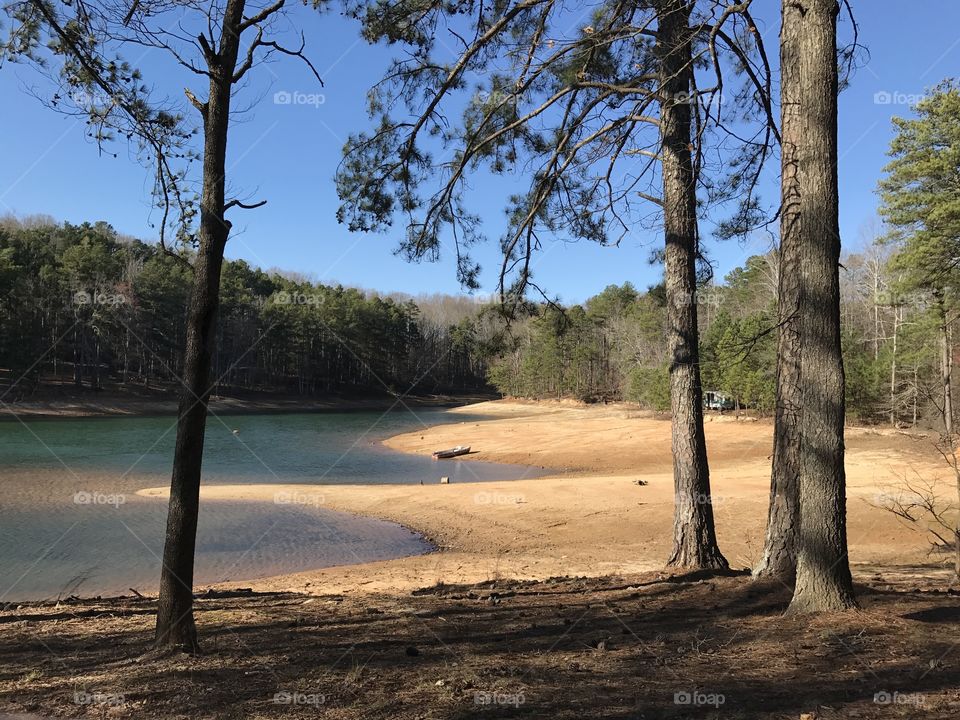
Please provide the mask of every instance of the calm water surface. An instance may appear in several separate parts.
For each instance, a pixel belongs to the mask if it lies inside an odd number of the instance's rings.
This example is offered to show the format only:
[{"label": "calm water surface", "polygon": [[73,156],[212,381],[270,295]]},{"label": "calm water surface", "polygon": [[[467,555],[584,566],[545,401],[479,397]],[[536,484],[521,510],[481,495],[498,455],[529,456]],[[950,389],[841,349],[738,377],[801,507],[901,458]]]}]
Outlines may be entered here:
[{"label": "calm water surface", "polygon": [[[143,592],[154,592],[159,569],[166,512],[165,501],[136,497],[135,490],[169,483],[176,419],[169,417],[0,420],[0,601],[125,592],[131,587]],[[304,413],[210,417],[204,452],[204,484],[270,483],[327,484],[436,483],[441,475],[449,475],[453,482],[518,479],[537,475],[533,468],[476,462],[442,461],[394,452],[380,445],[381,438],[433,424],[464,423],[464,442],[469,442],[469,426],[483,417],[434,409],[390,412]],[[318,496],[284,497],[281,503],[208,501],[201,504],[197,559],[197,584],[247,579],[314,568],[392,558],[429,551],[427,542],[399,525],[327,510]]]}]

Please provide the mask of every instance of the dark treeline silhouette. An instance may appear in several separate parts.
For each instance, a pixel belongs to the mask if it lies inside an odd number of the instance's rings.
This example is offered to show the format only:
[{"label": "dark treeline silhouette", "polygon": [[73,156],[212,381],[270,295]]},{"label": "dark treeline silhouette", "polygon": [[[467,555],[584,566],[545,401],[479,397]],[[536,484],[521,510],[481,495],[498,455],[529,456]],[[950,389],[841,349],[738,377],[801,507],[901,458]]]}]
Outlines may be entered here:
[{"label": "dark treeline silhouette", "polygon": [[[0,369],[6,400],[28,398],[45,385],[65,383],[95,390],[118,384],[154,388],[175,384],[182,373],[187,302],[191,285],[189,268],[154,245],[118,235],[108,223],[60,224],[40,218],[21,221],[7,218],[0,225]],[[480,348],[481,304],[468,298],[424,297],[417,302],[403,296],[385,297],[358,289],[324,285],[291,275],[254,268],[243,260],[227,261],[222,272],[219,335],[212,368],[216,393],[267,391],[309,396],[380,394],[411,391],[416,394],[478,392],[486,389],[486,367]]]},{"label": "dark treeline silhouette", "polygon": [[[640,291],[629,284],[613,285],[579,305],[564,307],[530,303],[506,328],[490,305],[465,296],[408,296],[313,283],[293,273],[267,272],[241,261],[226,261],[221,282],[222,303],[213,371],[216,394],[263,391],[310,397],[410,391],[414,394],[500,392],[504,395],[541,398],[571,397],[589,401],[630,401],[652,410],[668,410],[670,396],[663,284]],[[107,222],[73,225],[46,218],[4,219],[0,223],[0,387],[4,400],[27,399],[46,386],[167,388],[181,377],[187,300],[190,292],[189,268],[154,245],[117,234]],[[900,255],[869,239],[863,252],[846,255],[841,280],[848,411],[859,421],[936,426],[937,332],[933,304],[890,305]],[[700,287],[694,300],[699,306],[701,368],[705,389],[722,392],[736,405],[771,416],[774,406],[778,252],[753,256],[718,283]]]}]

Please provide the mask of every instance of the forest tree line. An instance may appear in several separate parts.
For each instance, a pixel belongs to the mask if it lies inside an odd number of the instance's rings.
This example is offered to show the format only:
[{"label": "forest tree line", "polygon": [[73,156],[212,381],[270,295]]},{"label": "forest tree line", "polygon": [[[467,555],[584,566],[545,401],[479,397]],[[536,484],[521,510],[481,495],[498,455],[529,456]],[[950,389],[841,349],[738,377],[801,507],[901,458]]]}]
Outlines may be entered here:
[{"label": "forest tree line", "polygon": [[[647,409],[667,411],[670,405],[665,289],[661,283],[641,292],[631,284],[612,285],[581,304],[564,307],[549,304],[527,305],[527,315],[507,326],[492,305],[468,298],[441,295],[414,299],[310,282],[291,274],[264,271],[238,259],[224,265],[218,351],[213,362],[218,392],[271,391],[305,396],[412,391],[416,394],[483,392],[493,388],[507,396],[634,402]],[[59,224],[51,220],[5,218],[0,226],[0,371],[14,398],[27,398],[46,381],[98,389],[118,383],[156,389],[176,382],[182,367],[187,303],[190,290],[188,267],[153,244],[120,235],[108,223]],[[845,257],[841,274],[843,339],[848,413],[859,421],[908,426],[938,422],[942,415],[942,361],[939,310],[933,296],[902,288],[906,256],[878,240]],[[725,393],[736,405],[768,416],[774,410],[776,376],[777,252],[750,257],[718,283],[701,286],[692,300],[699,306],[701,369],[704,389]]]},{"label": "forest tree line", "polygon": [[[650,410],[670,410],[669,361],[666,340],[665,290],[660,284],[641,291],[627,283],[611,286],[581,304],[563,308],[547,304],[515,326],[511,345],[490,361],[489,379],[505,395],[535,398],[571,397],[590,402],[613,400],[633,401]],[[940,427],[943,412],[940,308],[934,296],[906,287],[904,280],[910,258],[879,237],[860,251],[843,257],[841,274],[841,314],[847,414],[859,422],[886,423],[900,427],[922,424]],[[774,250],[764,255],[755,255],[726,275],[722,284],[703,285],[692,300],[698,305],[701,371],[704,390],[721,392],[737,406],[770,416],[775,408],[778,253]]]},{"label": "forest tree line", "polygon": [[[187,305],[191,288],[191,268],[155,245],[119,235],[108,223],[59,224],[51,220],[5,218],[0,225],[0,381],[11,391],[6,400],[27,398],[45,384],[67,384],[95,390],[118,384],[155,388],[173,385],[182,374]],[[242,260],[226,261],[221,278],[221,302],[217,348],[212,367],[216,392],[269,391],[310,396],[397,393],[465,393],[487,389],[484,360],[478,349],[478,303],[468,298],[437,296],[420,298],[386,297],[352,288],[324,285],[290,274],[263,271]]]}]

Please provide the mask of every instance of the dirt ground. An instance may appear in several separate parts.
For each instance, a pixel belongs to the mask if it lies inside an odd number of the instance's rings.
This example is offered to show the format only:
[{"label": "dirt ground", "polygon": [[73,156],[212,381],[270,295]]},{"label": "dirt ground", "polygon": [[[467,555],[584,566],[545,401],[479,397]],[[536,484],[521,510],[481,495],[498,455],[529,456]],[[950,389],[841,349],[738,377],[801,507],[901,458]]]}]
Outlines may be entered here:
[{"label": "dirt ground", "polygon": [[[669,551],[673,496],[668,421],[624,407],[502,402],[469,407],[496,419],[437,427],[389,439],[387,445],[406,452],[424,452],[459,444],[472,445],[471,459],[529,464],[557,470],[546,477],[509,482],[439,485],[443,461],[423,486],[209,486],[203,500],[269,501],[278,490],[322,496],[326,507],[391,519],[425,533],[440,549],[428,555],[257,580],[200,595],[197,617],[205,653],[198,657],[159,657],[150,653],[154,605],[152,598],[77,601],[54,606],[7,606],[0,610],[0,710],[44,717],[239,718],[295,717],[364,718],[809,718],[956,718],[960,712],[960,604],[941,557],[930,555],[926,537],[876,506],[903,476],[947,479],[945,469],[932,447],[932,438],[880,430],[850,428],[847,457],[850,554],[862,610],[811,618],[783,616],[791,591],[780,583],[757,583],[746,575],[673,577],[660,572]],[[768,488],[771,424],[715,417],[706,424],[719,543],[734,568],[750,567],[761,551]]]},{"label": "dirt ground", "polygon": [[26,717],[433,719],[489,718],[613,718],[632,720],[663,718],[956,718],[960,709],[960,668],[956,662],[960,613],[957,596],[877,582],[858,588],[863,610],[810,618],[782,616],[791,592],[781,585],[756,583],[747,577],[667,578],[650,573],[627,577],[565,578],[542,582],[502,581],[464,586],[440,585],[405,594],[304,595],[287,593],[239,594],[197,600],[197,618],[205,638],[203,656],[154,657],[150,652],[154,602],[132,599],[0,612],[3,633],[0,706]]}]

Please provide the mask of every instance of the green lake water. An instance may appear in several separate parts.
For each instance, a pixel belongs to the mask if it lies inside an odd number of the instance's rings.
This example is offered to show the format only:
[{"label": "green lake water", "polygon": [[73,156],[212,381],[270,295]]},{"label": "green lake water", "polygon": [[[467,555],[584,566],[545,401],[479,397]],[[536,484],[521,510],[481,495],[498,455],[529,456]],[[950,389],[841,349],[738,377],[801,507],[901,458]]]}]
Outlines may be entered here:
[{"label": "green lake water", "polygon": [[[167,503],[134,495],[137,489],[169,483],[175,432],[174,417],[113,417],[107,418],[4,420],[0,422],[0,485],[4,500],[0,505],[0,601],[122,593],[131,588],[147,593],[156,591]],[[273,483],[322,484],[435,483],[445,474],[455,483],[533,477],[541,471],[526,467],[454,460],[441,462],[388,450],[379,442],[385,437],[440,423],[463,423],[465,443],[469,443],[469,426],[483,417],[435,409],[385,412],[299,413],[219,416],[209,418],[204,455],[204,484]],[[324,509],[322,495],[279,496],[274,503],[211,501],[202,503],[198,535],[196,584],[230,582],[321,567],[387,559],[426,552],[432,548],[422,538],[399,525]]]}]

